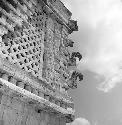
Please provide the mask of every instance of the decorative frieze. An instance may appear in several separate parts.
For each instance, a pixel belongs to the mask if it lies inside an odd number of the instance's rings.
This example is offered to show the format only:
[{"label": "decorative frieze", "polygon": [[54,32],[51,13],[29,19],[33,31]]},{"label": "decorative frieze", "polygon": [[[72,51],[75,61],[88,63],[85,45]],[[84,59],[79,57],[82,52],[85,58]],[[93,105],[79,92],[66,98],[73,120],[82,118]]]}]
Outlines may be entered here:
[{"label": "decorative frieze", "polygon": [[[41,103],[55,111],[59,113],[61,113],[65,115],[71,114],[74,115],[74,111],[72,110],[66,109],[57,105],[56,106],[57,102],[56,104],[50,102],[49,96],[46,96],[45,94],[44,98],[40,97],[39,96],[34,94],[30,92],[30,87],[28,88],[24,88],[23,90],[23,88],[19,86],[19,87],[9,82],[8,81],[1,78],[0,77],[0,82],[1,86],[0,91],[2,90],[3,93],[6,92],[6,94],[12,95],[14,94],[19,95],[17,96],[21,98],[25,101],[29,103],[30,101],[35,103],[35,101],[39,102],[37,103],[37,107],[39,107],[38,105]],[[42,107],[41,107],[42,109],[44,108]],[[7,88],[7,92],[6,90]]]}]

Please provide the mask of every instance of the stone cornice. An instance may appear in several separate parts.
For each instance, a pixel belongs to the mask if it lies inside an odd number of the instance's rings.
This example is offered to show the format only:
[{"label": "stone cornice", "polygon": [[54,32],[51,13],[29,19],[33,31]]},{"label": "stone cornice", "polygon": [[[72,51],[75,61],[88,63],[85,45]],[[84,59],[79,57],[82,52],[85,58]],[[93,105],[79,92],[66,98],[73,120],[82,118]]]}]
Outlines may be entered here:
[{"label": "stone cornice", "polygon": [[[66,26],[68,30],[69,34],[70,34],[74,31],[78,31],[77,21],[71,20],[70,19],[72,14],[71,13],[63,4],[61,1],[57,0],[58,2],[58,4],[59,2],[61,6],[62,4],[62,8],[66,8],[64,9],[69,13],[69,17],[68,15],[67,18],[64,17],[61,12],[60,8],[56,7],[58,6],[53,6],[53,3],[49,2],[53,0],[41,0],[43,1],[45,5],[44,10],[46,13],[51,14],[51,16],[55,18],[58,22]],[[65,14],[64,11],[63,13]]]},{"label": "stone cornice", "polygon": [[46,2],[49,7],[57,13],[58,13],[59,17],[60,15],[62,19],[63,19],[67,24],[70,19],[72,14],[64,5],[60,0],[47,0],[47,2]]},{"label": "stone cornice", "polygon": [[32,93],[28,91],[13,84],[1,78],[0,79],[0,91],[5,94],[7,95],[8,94],[10,96],[20,98],[21,100],[26,102],[27,103],[33,104],[36,109],[39,110],[45,110],[47,109],[49,113],[50,110],[50,112],[59,114],[60,117],[60,115],[63,116],[61,115],[65,116],[63,117],[74,116],[74,110],[68,109],[67,110],[59,106],[56,106],[58,105],[52,103],[47,100]]}]

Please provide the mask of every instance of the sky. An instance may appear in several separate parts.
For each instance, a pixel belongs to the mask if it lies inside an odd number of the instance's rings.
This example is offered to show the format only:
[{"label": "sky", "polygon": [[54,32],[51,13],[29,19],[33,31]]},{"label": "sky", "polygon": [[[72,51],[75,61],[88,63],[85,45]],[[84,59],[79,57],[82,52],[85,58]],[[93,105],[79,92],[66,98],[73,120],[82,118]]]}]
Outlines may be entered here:
[{"label": "sky", "polygon": [[78,68],[82,72],[84,76],[84,80],[80,83],[79,82],[78,88],[69,92],[73,99],[75,104],[76,114],[76,119],[72,125],[122,125],[122,97],[121,99],[122,91],[122,34],[122,0],[62,0],[65,4],[68,9],[73,13],[72,18],[78,21],[79,31],[74,33],[70,37],[75,41],[74,48],[78,51],[83,55],[83,59],[78,63]]}]

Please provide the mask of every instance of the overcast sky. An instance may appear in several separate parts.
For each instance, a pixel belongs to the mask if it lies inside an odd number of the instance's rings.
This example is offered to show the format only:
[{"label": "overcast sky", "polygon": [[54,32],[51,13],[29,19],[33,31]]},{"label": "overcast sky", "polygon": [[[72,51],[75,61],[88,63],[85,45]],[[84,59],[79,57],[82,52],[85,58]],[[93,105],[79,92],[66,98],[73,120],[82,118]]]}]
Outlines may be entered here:
[{"label": "overcast sky", "polygon": [[77,20],[79,27],[79,31],[73,33],[71,37],[75,42],[75,48],[81,52],[83,56],[83,58],[78,67],[84,74],[84,79],[81,83],[76,90],[71,90],[70,93],[74,99],[76,112],[76,119],[73,125],[122,125],[122,96],[121,98],[122,92],[122,4],[121,0],[62,0],[69,9],[73,14],[73,18]]}]

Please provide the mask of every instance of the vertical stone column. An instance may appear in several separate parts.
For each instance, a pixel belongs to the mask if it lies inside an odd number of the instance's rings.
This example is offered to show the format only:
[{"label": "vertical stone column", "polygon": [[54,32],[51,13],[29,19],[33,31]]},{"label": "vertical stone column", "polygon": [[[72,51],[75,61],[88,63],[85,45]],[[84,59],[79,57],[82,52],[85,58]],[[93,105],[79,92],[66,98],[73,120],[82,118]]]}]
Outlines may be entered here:
[{"label": "vertical stone column", "polygon": [[55,72],[54,70],[55,77],[54,81],[56,89],[59,91],[60,91],[61,81],[60,83],[61,78],[60,69],[60,61],[61,57],[60,59],[60,53],[61,39],[61,35],[62,25],[60,24],[56,21],[55,20],[54,34],[54,60]]},{"label": "vertical stone column", "polygon": [[43,57],[44,61],[43,70],[43,78],[46,79],[47,82],[51,84],[53,82],[54,74],[54,54],[53,50],[54,40],[53,42],[54,38],[54,23],[52,19],[52,17],[51,19],[48,15],[46,26],[46,33],[44,47],[44,53]]}]

